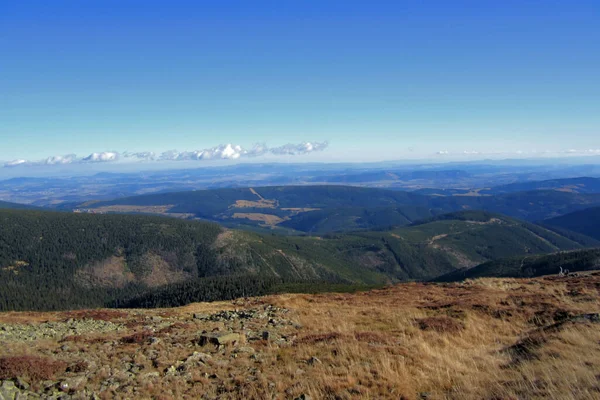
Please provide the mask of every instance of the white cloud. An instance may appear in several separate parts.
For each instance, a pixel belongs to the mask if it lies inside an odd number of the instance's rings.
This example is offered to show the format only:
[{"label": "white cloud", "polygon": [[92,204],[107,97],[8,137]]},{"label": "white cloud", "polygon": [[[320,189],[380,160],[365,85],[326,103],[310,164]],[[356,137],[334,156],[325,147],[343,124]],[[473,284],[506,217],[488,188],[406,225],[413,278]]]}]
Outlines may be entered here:
[{"label": "white cloud", "polygon": [[81,159],[80,161],[85,162],[108,162],[115,161],[119,159],[119,153],[117,152],[103,152],[99,153],[93,153]]},{"label": "white cloud", "polygon": [[5,163],[4,166],[5,167],[13,167],[25,165],[28,165],[29,163],[27,160],[23,159],[18,159],[16,160],[10,161]]},{"label": "white cloud", "polygon": [[168,150],[158,155],[151,151],[141,152],[126,152],[120,153],[115,151],[103,152],[94,152],[85,157],[80,158],[73,154],[61,156],[52,156],[40,161],[33,162],[22,159],[15,160],[5,163],[3,167],[13,167],[29,165],[62,165],[78,163],[95,163],[114,162],[126,160],[133,161],[178,161],[201,160],[235,160],[244,157],[255,157],[269,154],[290,156],[322,151],[328,147],[328,142],[305,142],[298,144],[288,144],[270,149],[266,144],[255,144],[249,151],[238,145],[225,144],[202,150],[186,151]]},{"label": "white cloud", "polygon": [[289,144],[269,149],[269,152],[280,155],[288,155],[307,154],[316,151],[321,151],[328,147],[328,142],[305,142],[298,144]]},{"label": "white cloud", "polygon": [[76,161],[78,157],[74,154],[68,154],[70,155],[48,157],[44,162],[44,164],[48,165],[65,164],[70,164]]},{"label": "white cloud", "polygon": [[448,155],[449,153],[450,152],[446,150],[442,150],[437,152],[436,151],[436,155]]}]

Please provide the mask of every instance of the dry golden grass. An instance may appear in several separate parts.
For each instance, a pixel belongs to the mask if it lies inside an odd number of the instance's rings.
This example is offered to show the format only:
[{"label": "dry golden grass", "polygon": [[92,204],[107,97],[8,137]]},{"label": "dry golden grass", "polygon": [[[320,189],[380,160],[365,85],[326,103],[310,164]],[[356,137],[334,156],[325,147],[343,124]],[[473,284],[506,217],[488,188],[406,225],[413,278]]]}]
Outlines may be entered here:
[{"label": "dry golden grass", "polygon": [[[33,344],[13,343],[0,347],[0,357],[43,356],[69,364],[67,375],[78,369],[88,377],[84,388],[99,393],[101,398],[198,398],[293,399],[305,393],[315,399],[525,399],[600,399],[600,323],[571,317],[600,311],[600,272],[571,278],[550,277],[534,279],[483,279],[454,284],[407,283],[375,291],[350,294],[291,294],[225,302],[191,304],[180,308],[157,310],[129,310],[122,312],[27,314],[20,318],[18,313],[0,314],[0,322],[21,322],[25,320],[62,320],[67,317],[99,317],[128,326],[125,330],[81,340],[40,341]],[[195,345],[199,332],[216,330],[245,332],[249,329],[239,321],[214,322],[193,320],[193,313],[208,314],[223,310],[250,309],[271,305],[289,310],[283,316],[296,324],[274,327],[265,322],[262,329],[278,332],[286,341],[249,340],[245,345],[254,348],[255,356],[237,352],[234,347],[219,350]],[[171,375],[168,370],[189,357],[195,351],[211,353],[213,358]],[[130,378],[121,370],[124,363],[139,365],[142,372]],[[130,383],[109,387],[114,381]],[[84,365],[92,353],[95,359]],[[68,350],[59,350],[66,342]],[[151,338],[161,339],[153,345]]]},{"label": "dry golden grass", "polygon": [[257,201],[243,200],[238,200],[228,208],[276,208],[278,203],[274,200],[268,200],[262,199]]},{"label": "dry golden grass", "polygon": [[143,206],[131,205],[113,205],[109,206],[104,206],[96,208],[93,211],[97,213],[112,213],[110,212],[119,213],[141,213],[162,214],[166,213],[175,206],[173,205]]}]

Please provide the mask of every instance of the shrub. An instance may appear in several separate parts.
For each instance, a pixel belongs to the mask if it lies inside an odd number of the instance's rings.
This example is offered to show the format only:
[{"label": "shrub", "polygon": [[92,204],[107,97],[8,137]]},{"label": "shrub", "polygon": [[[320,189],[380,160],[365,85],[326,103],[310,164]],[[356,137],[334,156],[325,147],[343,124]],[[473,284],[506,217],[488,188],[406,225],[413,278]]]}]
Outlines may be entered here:
[{"label": "shrub", "polygon": [[0,379],[29,378],[30,381],[35,382],[43,380],[53,379],[56,375],[65,371],[67,367],[67,362],[55,360],[41,357],[24,355],[26,356],[22,356],[0,357]]}]

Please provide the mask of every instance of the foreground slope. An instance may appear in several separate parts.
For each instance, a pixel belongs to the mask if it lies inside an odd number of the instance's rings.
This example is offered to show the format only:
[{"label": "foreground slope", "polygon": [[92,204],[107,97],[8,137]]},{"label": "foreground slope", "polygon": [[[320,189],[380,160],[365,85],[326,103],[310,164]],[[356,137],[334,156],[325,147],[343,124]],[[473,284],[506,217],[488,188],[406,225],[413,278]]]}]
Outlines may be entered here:
[{"label": "foreground slope", "polygon": [[[387,399],[597,399],[600,393],[600,328],[599,273],[564,278],[552,277],[528,279],[479,279],[466,283],[444,284],[407,283],[375,291],[351,294],[281,295],[227,302],[197,303],[182,308],[151,310],[97,310],[55,313],[0,313],[0,386],[10,395],[35,393],[43,397],[72,395],[76,398],[103,398],[306,399],[352,399],[356,398]],[[201,340],[202,332],[213,332],[205,338],[227,342],[220,346]]]}]

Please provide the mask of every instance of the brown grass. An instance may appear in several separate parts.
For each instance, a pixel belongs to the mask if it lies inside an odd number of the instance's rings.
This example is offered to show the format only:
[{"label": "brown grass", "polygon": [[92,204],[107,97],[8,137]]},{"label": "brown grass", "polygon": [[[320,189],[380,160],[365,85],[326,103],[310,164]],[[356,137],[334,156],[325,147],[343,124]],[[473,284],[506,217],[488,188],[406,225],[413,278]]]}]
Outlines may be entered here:
[{"label": "brown grass", "polygon": [[93,310],[83,310],[71,311],[63,313],[64,320],[72,319],[81,320],[85,319],[100,320],[110,322],[121,319],[126,319],[129,315],[128,313],[122,311],[105,309],[97,309]]},{"label": "brown grass", "polygon": [[255,201],[241,200],[237,200],[234,204],[229,207],[231,208],[276,208],[277,204],[276,200],[268,200],[260,199],[262,200]]},{"label": "brown grass", "polygon": [[143,332],[138,332],[128,336],[121,338],[121,342],[127,344],[141,344],[149,342],[149,339],[154,336],[152,332],[146,331],[141,331]]},{"label": "brown grass", "polygon": [[441,333],[455,333],[464,329],[464,324],[461,322],[446,316],[437,316],[431,317],[421,318],[416,320],[417,326],[422,330],[432,330]]},{"label": "brown grass", "polygon": [[[289,294],[225,302],[199,303],[168,310],[125,310],[133,324],[125,332],[89,335],[86,341],[44,341],[0,347],[0,358],[34,356],[44,358],[51,354],[69,365],[69,374],[85,374],[89,379],[86,389],[97,392],[107,382],[126,378],[121,371],[124,364],[136,364],[142,371],[134,382],[102,393],[103,398],[151,398],[294,399],[305,393],[315,399],[489,399],[600,399],[600,325],[591,318],[577,318],[582,314],[600,312],[600,274],[583,274],[572,278],[547,277],[534,279],[481,279],[453,284],[408,283],[374,291],[349,294]],[[281,346],[276,340],[250,340],[242,346],[252,347],[255,354],[235,351],[235,347],[220,348],[194,346],[201,331],[241,331],[240,322],[202,321],[193,319],[193,313],[209,314],[221,310],[260,308],[266,304],[290,310],[280,317],[293,320],[301,329],[288,324],[275,327],[262,319],[253,334],[268,330],[288,338]],[[172,366],[178,366],[196,351],[210,353],[213,357],[206,362],[193,364],[180,374],[170,375],[165,372]],[[35,318],[64,319],[69,313],[35,314]],[[93,356],[95,362],[75,368],[76,363]],[[155,378],[144,377],[144,373],[157,373]],[[148,343],[151,336],[160,337],[159,341]],[[61,350],[63,343],[72,349]]]},{"label": "brown grass", "polygon": [[0,357],[0,379],[28,378],[32,382],[37,382],[43,380],[53,379],[57,374],[64,372],[67,367],[67,363],[63,361],[58,361],[47,358],[34,356],[24,355],[25,356]]}]

